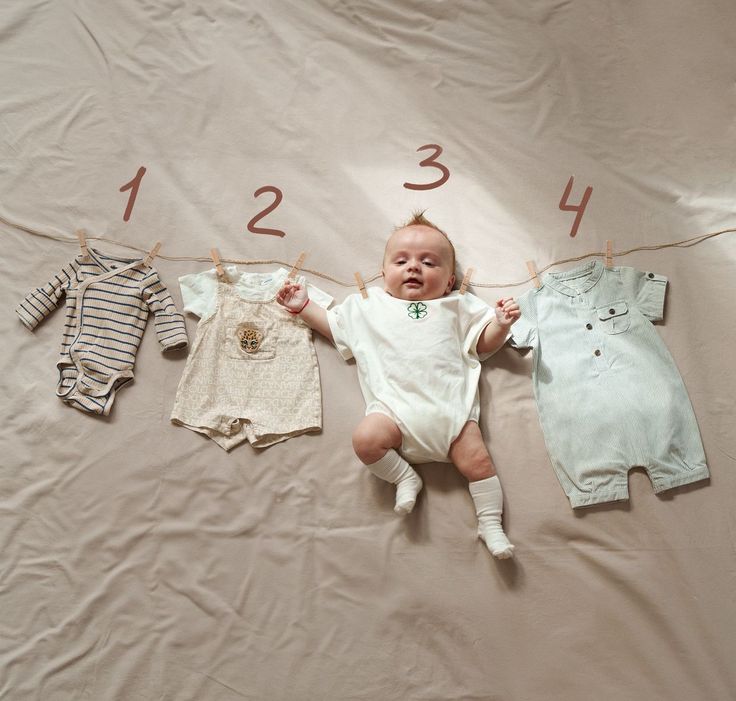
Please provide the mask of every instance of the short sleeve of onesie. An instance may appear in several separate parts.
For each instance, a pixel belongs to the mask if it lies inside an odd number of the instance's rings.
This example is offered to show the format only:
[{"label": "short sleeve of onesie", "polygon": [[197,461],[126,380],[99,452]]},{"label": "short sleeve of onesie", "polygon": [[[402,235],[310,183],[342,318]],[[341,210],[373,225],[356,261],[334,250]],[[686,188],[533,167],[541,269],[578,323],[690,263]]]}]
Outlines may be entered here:
[{"label": "short sleeve of onesie", "polygon": [[217,283],[216,270],[204,271],[206,272],[186,275],[179,278],[179,282],[184,306],[184,311],[195,315],[201,318],[205,318],[211,314],[214,306]]},{"label": "short sleeve of onesie", "polygon": [[340,304],[327,311],[327,316],[334,343],[338,351],[345,360],[353,358],[352,343],[351,339],[354,337],[354,330],[356,323],[360,324],[360,316],[355,306],[360,303],[362,296],[355,294],[349,296]]},{"label": "short sleeve of onesie", "polygon": [[460,302],[458,306],[460,329],[464,340],[463,350],[474,357],[484,360],[492,355],[492,353],[486,353],[479,357],[476,351],[478,341],[485,327],[495,319],[495,312],[487,303],[470,293],[459,296]]},{"label": "short sleeve of onesie", "polygon": [[620,274],[623,287],[628,297],[635,302],[640,312],[651,321],[659,321],[663,319],[663,313],[667,281],[667,277],[650,272],[644,272],[628,267],[620,267]]},{"label": "short sleeve of onesie", "polygon": [[[319,288],[307,283],[307,289],[310,300],[326,310],[333,301],[333,297]],[[298,276],[297,281],[304,285],[304,276]]]}]

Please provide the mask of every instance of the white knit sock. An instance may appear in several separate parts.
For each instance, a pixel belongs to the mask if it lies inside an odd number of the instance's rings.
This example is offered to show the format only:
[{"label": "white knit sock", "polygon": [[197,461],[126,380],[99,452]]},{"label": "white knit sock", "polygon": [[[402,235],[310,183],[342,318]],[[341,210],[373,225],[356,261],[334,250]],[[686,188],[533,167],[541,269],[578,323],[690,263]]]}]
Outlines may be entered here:
[{"label": "white knit sock", "polygon": [[492,477],[469,483],[469,489],[474,502],[478,519],[478,535],[483,540],[494,557],[505,559],[513,556],[514,547],[509,541],[502,528],[501,521],[503,506],[503,494],[498,476]]},{"label": "white knit sock", "polygon": [[423,485],[422,480],[413,468],[393,449],[389,449],[385,455],[379,460],[366,466],[372,473],[381,479],[395,484],[397,488],[395,501],[394,512],[401,514],[407,514],[411,512],[415,504],[417,496]]}]

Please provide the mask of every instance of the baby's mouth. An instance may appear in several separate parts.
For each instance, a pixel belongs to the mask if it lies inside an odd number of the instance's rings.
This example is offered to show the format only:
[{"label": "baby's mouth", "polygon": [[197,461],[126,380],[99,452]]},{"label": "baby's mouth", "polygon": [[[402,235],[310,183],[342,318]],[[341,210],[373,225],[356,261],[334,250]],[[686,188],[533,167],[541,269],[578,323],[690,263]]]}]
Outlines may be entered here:
[{"label": "baby's mouth", "polygon": [[418,287],[422,284],[420,280],[416,278],[408,278],[404,283],[405,285]]}]

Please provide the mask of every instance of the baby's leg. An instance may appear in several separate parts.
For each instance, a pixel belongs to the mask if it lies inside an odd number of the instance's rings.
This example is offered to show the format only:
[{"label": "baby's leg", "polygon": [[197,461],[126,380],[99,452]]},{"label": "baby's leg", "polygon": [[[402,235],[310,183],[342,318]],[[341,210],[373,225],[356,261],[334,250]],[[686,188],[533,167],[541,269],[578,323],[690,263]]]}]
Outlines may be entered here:
[{"label": "baby's leg", "polygon": [[353,446],[356,454],[372,473],[381,479],[396,484],[397,489],[394,509],[397,513],[406,514],[411,512],[415,504],[417,496],[422,487],[422,480],[409,464],[395,450],[401,447],[402,439],[401,431],[392,419],[381,413],[372,413],[365,416],[353,433]]},{"label": "baby's leg", "polygon": [[503,507],[503,495],[496,471],[482,437],[478,424],[474,421],[468,421],[449,449],[449,457],[458,469],[469,481],[469,489],[474,502],[479,523],[478,534],[495,557],[502,559],[512,557],[514,548],[507,539],[501,524],[501,518]]}]

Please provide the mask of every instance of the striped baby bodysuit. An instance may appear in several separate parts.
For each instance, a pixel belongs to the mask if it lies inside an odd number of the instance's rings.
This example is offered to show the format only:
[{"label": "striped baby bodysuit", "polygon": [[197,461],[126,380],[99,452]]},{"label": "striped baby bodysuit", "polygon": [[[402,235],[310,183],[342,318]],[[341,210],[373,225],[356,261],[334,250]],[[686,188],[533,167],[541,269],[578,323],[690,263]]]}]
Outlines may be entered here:
[{"label": "striped baby bodysuit", "polygon": [[61,298],[65,296],[66,318],[58,364],[59,378],[56,393],[63,401],[80,410],[98,415],[109,415],[117,389],[132,381],[135,357],[146,326],[149,311],[154,313],[157,338],[163,350],[185,348],[188,343],[184,321],[156,270],[139,259],[126,259],[110,256],[90,248],[88,260],[81,254],[68,263],[44,285],[31,291],[16,308],[16,312],[26,327],[32,330],[59,305]]}]

